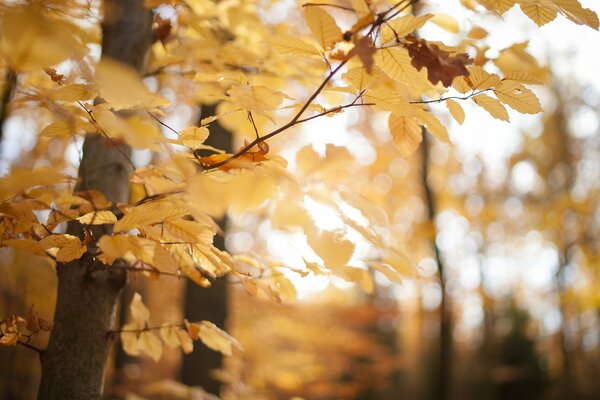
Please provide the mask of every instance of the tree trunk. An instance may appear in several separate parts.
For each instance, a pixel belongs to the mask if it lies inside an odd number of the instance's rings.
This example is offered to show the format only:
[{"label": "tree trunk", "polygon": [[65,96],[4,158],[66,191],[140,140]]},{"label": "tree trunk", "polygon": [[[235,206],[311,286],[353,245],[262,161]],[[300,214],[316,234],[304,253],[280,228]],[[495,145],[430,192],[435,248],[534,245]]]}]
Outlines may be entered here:
[{"label": "tree trunk", "polygon": [[17,81],[17,76],[15,72],[11,69],[7,67],[5,74],[4,83],[0,92],[0,144],[3,142],[4,132],[3,130],[4,124],[7,119],[9,115],[9,106],[13,96],[16,87]]},{"label": "tree trunk", "polygon": [[[451,367],[452,337],[451,316],[448,298],[446,288],[446,272],[439,248],[434,237],[432,242],[436,263],[438,268],[437,275],[441,291],[441,299],[439,309],[440,328],[439,335],[439,347],[435,393],[435,399],[440,400],[445,400],[451,397],[449,385],[451,376]],[[427,134],[426,130],[423,130],[423,141],[421,145],[422,155],[422,182],[428,214],[428,218],[433,227],[435,224],[435,218],[437,211],[433,192],[428,181],[428,176],[430,164],[429,147]]]},{"label": "tree trunk", "polygon": [[[225,324],[228,312],[227,301],[227,279],[223,276],[209,288],[202,288],[190,281],[186,282],[185,306],[184,314],[189,321],[209,320],[222,328]],[[199,386],[209,393],[219,395],[221,383],[211,377],[211,371],[222,367],[222,355],[202,345],[198,345],[191,354],[184,355],[181,373],[181,378],[183,383],[190,386]],[[210,128],[210,134],[205,144],[230,152],[232,148],[232,134],[217,123],[212,124]],[[216,106],[203,106],[201,114],[204,117],[216,114]],[[224,250],[224,236],[217,235],[214,244],[219,249]],[[226,221],[224,219],[220,222],[221,230],[225,230]]]},{"label": "tree trunk", "polygon": [[[107,332],[113,328],[118,297],[126,283],[126,272],[106,268],[87,251],[80,260],[57,265],[59,283],[57,302],[54,321],[55,325],[50,337],[48,346],[42,355],[42,375],[38,399],[98,399],[102,398],[105,365],[111,340]],[[145,64],[146,53],[151,44],[151,12],[143,8],[143,0],[104,0],[104,11],[102,57],[110,57],[131,66],[141,73]],[[85,140],[76,190],[96,189],[113,202],[127,202],[129,193],[129,177],[131,170],[129,159],[130,148],[123,144],[115,144],[96,134],[89,134]],[[68,233],[81,236],[81,226],[77,223],[70,223]],[[110,228],[94,232],[96,240],[101,233],[107,233]],[[88,244],[88,249],[94,250],[95,243]]]}]

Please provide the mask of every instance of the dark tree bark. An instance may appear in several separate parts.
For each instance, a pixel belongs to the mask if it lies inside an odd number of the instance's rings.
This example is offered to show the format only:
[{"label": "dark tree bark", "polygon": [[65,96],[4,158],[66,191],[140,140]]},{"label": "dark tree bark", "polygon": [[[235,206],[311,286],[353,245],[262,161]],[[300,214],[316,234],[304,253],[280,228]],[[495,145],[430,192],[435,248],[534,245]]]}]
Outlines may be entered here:
[{"label": "dark tree bark", "polygon": [[[439,334],[439,346],[438,361],[436,375],[435,399],[440,400],[445,400],[451,397],[450,391],[451,369],[452,343],[452,325],[450,307],[446,287],[446,272],[439,248],[434,237],[432,244],[436,263],[438,268],[437,273],[438,280],[441,290],[441,300],[439,308],[440,329]],[[423,142],[421,143],[422,157],[422,183],[429,220],[431,224],[435,224],[435,219],[437,212],[434,194],[429,183],[428,178],[430,163],[429,142],[426,130],[423,130]]]},{"label": "dark tree bark", "polygon": [[4,124],[9,115],[9,106],[13,96],[16,87],[17,81],[17,76],[14,70],[7,68],[5,72],[5,81],[0,92],[0,143],[2,142],[4,135],[4,129],[3,131]]},{"label": "dark tree bark", "polygon": [[[107,332],[113,328],[119,295],[126,283],[126,275],[124,271],[103,268],[102,264],[91,255],[95,245],[94,241],[88,245],[88,251],[81,259],[57,266],[59,282],[57,302],[54,320],[55,325],[50,337],[48,346],[42,355],[42,375],[38,399],[100,399],[102,395],[105,367],[111,339]],[[151,30],[152,18],[151,11],[143,8],[143,0],[104,0],[105,15],[103,29],[102,57],[110,57],[133,67],[139,72],[143,72],[147,52],[151,44]],[[98,134],[89,134],[85,140],[76,190],[96,189],[113,202],[124,202],[128,200],[131,168],[128,158],[131,149],[123,144],[116,145]],[[80,224],[73,223],[68,226],[68,233],[82,236]],[[109,229],[93,231],[96,240],[102,233],[108,233]]]},{"label": "dark tree bark", "polygon": [[[224,327],[228,313],[226,277],[218,279],[211,288],[202,288],[192,282],[187,282],[186,287],[184,316],[191,321],[208,320],[220,327]],[[196,345],[193,353],[184,355],[181,373],[182,383],[192,386],[200,386],[207,392],[218,395],[222,383],[212,378],[211,371],[222,367],[222,355],[202,345]],[[232,148],[232,134],[217,123],[213,123],[210,127],[210,134],[205,144],[230,152]],[[201,113],[203,117],[217,114],[215,106],[203,106]],[[223,235],[216,235],[213,245],[224,251],[224,239]],[[223,218],[219,224],[224,232],[226,223]]]}]

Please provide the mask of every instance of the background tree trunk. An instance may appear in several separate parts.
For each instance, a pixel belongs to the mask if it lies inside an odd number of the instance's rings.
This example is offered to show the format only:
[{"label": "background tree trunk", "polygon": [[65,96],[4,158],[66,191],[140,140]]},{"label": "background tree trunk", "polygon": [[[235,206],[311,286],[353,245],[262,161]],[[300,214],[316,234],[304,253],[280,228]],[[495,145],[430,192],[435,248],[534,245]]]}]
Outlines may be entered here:
[{"label": "background tree trunk", "polygon": [[[59,282],[57,302],[54,320],[55,324],[47,348],[41,357],[42,365],[42,377],[38,398],[43,399],[100,399],[102,395],[105,365],[111,340],[107,332],[113,328],[118,297],[126,283],[125,271],[108,270],[88,252],[81,259],[57,266]],[[110,57],[133,67],[141,74],[145,64],[146,54],[151,44],[151,33],[152,18],[151,11],[143,8],[143,0],[104,0],[104,12],[102,57]],[[131,149],[123,144],[115,144],[98,134],[89,134],[85,140],[76,190],[96,189],[113,202],[124,202],[128,200],[131,168],[128,158]],[[80,224],[73,223],[68,226],[68,233],[82,236]],[[96,240],[102,233],[108,233],[109,228],[93,232]],[[94,241],[87,246],[92,251],[95,246]]]},{"label": "background tree trunk", "polygon": [[[434,235],[431,245],[432,245],[437,266],[437,275],[441,292],[441,299],[439,309],[439,317],[440,321],[438,362],[436,375],[435,399],[440,400],[445,400],[452,397],[450,391],[451,373],[451,363],[452,341],[451,311],[448,297],[446,289],[446,272],[439,248],[436,242],[436,235]],[[434,195],[429,183],[428,178],[430,165],[429,142],[426,129],[423,129],[423,140],[421,144],[422,156],[422,183],[429,221],[436,232],[435,225],[435,219],[437,212]]]},{"label": "background tree trunk", "polygon": [[[184,314],[188,320],[193,321],[208,320],[223,328],[225,324],[228,312],[227,292],[227,280],[224,276],[218,280],[209,288],[202,288],[190,281],[186,282],[185,307]],[[184,355],[181,373],[182,383],[192,386],[200,386],[207,392],[218,395],[222,384],[211,376],[211,371],[222,367],[222,355],[198,343],[192,353]],[[221,126],[218,121],[210,126],[210,134],[205,144],[230,152],[232,148],[232,134]],[[205,117],[216,114],[216,105],[202,106],[201,116]],[[213,243],[219,249],[224,250],[224,235],[216,235]],[[218,223],[225,232],[225,218]]]}]

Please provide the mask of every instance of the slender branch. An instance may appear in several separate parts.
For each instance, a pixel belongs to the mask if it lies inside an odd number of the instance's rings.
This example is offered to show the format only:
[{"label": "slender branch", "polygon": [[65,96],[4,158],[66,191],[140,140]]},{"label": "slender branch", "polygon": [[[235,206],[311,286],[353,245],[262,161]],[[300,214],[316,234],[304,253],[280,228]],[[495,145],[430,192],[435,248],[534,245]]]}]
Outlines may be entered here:
[{"label": "slender branch", "polygon": [[248,111],[248,118],[252,125],[255,133],[256,139],[259,139],[260,137],[257,127],[255,122],[251,111]]},{"label": "slender branch", "polygon": [[357,103],[353,102],[348,104],[335,107],[327,110],[318,114],[296,121],[297,125],[298,124],[309,121],[313,119],[333,113],[335,113],[347,108],[365,106],[372,106],[376,104],[374,103]]},{"label": "slender branch", "polygon": [[343,60],[336,68],[332,70],[299,110],[289,122],[282,126],[267,134],[252,141],[230,157],[220,162],[213,164],[203,166],[208,170],[217,168],[227,164],[245,154],[259,143],[268,139],[296,125],[301,116],[329,82],[342,67],[346,64],[348,60]]},{"label": "slender branch", "polygon": [[99,124],[93,115],[93,112],[85,107],[82,102],[78,100],[77,103],[85,110],[88,115],[90,119],[98,130],[121,154],[132,168],[132,170],[135,170],[135,166],[131,160],[128,154],[113,140]]},{"label": "slender branch", "polygon": [[481,93],[493,90],[493,88],[486,88],[488,89],[484,89],[477,91],[473,90],[471,93],[465,96],[454,96],[442,97],[438,99],[430,100],[426,100],[410,101],[409,104],[424,104],[439,103],[444,101],[453,99],[458,100],[467,100]]},{"label": "slender branch", "polygon": [[179,132],[165,123],[148,111],[147,110],[148,115],[156,121],[162,126],[166,128],[177,135],[179,138]]},{"label": "slender branch", "polygon": [[26,342],[18,341],[17,340],[17,344],[34,351],[38,353],[38,354],[42,354],[44,352],[43,349],[41,349]]},{"label": "slender branch", "polygon": [[353,8],[340,5],[336,4],[320,3],[306,3],[301,6],[303,7],[309,7],[313,6],[324,7],[329,7],[341,9],[347,11],[353,12],[354,10]]},{"label": "slender branch", "polygon": [[[43,349],[41,349],[28,343],[31,337],[31,335],[22,335],[26,337],[27,337],[27,341],[23,341],[19,340],[15,343],[31,350],[35,351],[39,354],[43,354]],[[4,337],[5,336],[4,334],[0,332],[0,338]]]},{"label": "slender branch", "polygon": [[114,335],[118,333],[128,332],[131,333],[140,333],[148,331],[157,330],[159,330],[163,328],[183,328],[186,326],[183,324],[166,324],[168,325],[156,326],[147,326],[143,328],[135,329],[121,329],[109,330],[105,332],[109,335]]}]

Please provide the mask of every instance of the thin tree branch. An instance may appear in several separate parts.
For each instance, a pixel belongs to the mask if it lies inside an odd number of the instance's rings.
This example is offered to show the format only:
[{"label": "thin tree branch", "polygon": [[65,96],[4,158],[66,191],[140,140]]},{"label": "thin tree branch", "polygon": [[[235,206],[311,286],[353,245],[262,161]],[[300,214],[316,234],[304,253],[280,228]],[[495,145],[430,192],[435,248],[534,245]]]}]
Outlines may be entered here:
[{"label": "thin tree branch", "polygon": [[245,154],[259,143],[268,139],[296,125],[301,116],[312,103],[337,72],[346,64],[348,60],[343,60],[336,68],[331,71],[319,86],[308,99],[301,108],[288,123],[263,136],[252,141],[230,157],[220,162],[213,164],[203,166],[208,170],[217,168],[227,164]]},{"label": "thin tree branch", "polygon": [[96,119],[94,118],[92,110],[87,109],[79,99],[77,103],[85,110],[93,124],[104,137],[118,150],[128,163],[131,166],[132,170],[135,170],[135,166],[127,154],[104,130],[98,123]]}]

